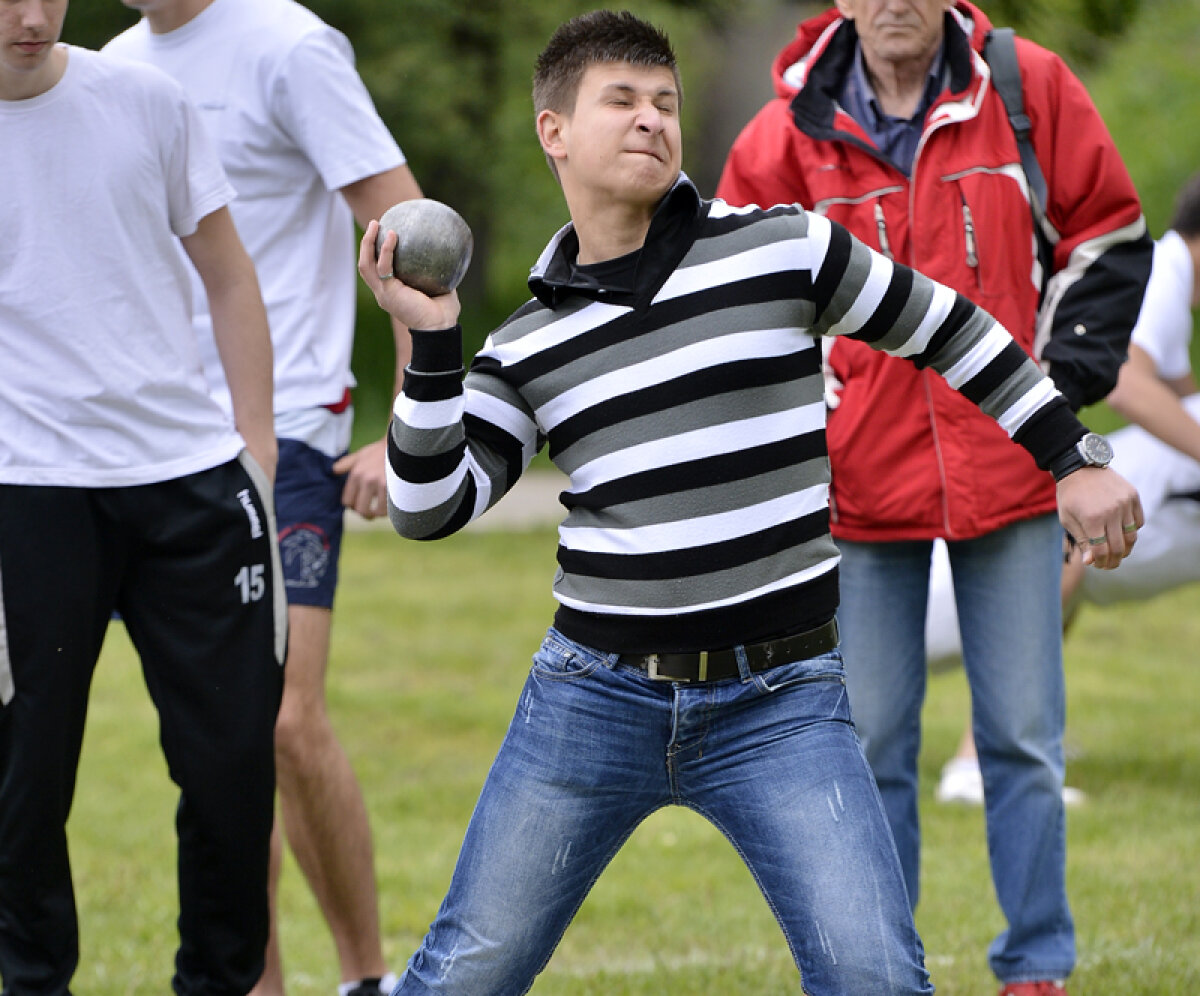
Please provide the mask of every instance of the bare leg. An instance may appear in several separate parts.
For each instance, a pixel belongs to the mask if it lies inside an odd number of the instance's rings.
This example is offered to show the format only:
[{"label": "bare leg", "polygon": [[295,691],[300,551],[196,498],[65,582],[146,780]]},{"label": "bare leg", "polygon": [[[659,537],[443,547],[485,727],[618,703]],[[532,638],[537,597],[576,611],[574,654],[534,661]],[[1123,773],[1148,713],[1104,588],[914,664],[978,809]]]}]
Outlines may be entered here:
[{"label": "bare leg", "polygon": [[969,717],[968,719],[954,757],[970,760],[976,759],[976,750],[973,735],[973,729]]},{"label": "bare leg", "polygon": [[[276,729],[276,756],[279,797],[287,840],[327,922],[337,950],[343,982],[382,976],[388,971],[382,954],[371,834],[364,799],[352,767],[332,728],[326,709],[325,684],[330,640],[331,612],[312,606],[289,606],[289,646],[283,698]],[[282,995],[281,989],[261,996]]]}]

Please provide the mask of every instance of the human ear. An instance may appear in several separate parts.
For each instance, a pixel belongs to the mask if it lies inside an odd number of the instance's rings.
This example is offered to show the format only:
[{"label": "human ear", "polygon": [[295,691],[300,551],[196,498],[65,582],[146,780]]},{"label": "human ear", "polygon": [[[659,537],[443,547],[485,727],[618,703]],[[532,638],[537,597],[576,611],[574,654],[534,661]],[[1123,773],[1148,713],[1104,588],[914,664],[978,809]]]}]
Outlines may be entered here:
[{"label": "human ear", "polygon": [[535,124],[539,140],[545,154],[552,159],[565,159],[566,155],[565,144],[565,130],[566,120],[560,113],[545,108],[537,115]]}]

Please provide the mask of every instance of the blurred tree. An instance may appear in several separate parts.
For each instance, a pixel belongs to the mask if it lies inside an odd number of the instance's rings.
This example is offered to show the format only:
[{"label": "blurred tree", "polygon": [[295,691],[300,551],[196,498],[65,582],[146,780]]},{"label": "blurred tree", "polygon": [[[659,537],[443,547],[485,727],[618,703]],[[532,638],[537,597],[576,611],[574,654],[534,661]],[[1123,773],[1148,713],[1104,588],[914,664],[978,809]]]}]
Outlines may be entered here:
[{"label": "blurred tree", "polygon": [[63,40],[85,47],[95,49],[99,48],[117,33],[136,22],[139,15],[118,0],[78,0],[69,7],[64,26]]}]

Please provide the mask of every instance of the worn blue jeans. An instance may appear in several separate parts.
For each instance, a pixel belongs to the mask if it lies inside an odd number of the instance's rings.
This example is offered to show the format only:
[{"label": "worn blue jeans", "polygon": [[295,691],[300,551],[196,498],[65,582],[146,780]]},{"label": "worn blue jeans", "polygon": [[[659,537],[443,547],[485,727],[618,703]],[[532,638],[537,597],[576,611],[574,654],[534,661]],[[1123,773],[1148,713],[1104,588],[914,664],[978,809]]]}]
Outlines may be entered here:
[{"label": "worn blue jeans", "polygon": [[447,895],[423,944],[410,961],[395,993],[503,996],[527,992],[598,876],[636,827],[658,808],[673,804],[689,807],[707,818],[728,837],[753,874],[786,936],[807,994],[859,996],[932,992],[896,855],[876,789],[850,721],[839,652],[724,681],[682,685],[653,681],[609,654],[580,646],[551,629],[537,654],[513,719],[472,816]]},{"label": "worn blue jeans", "polygon": [[[948,543],[972,706],[971,715],[985,788],[987,840],[994,886],[1008,925],[988,951],[992,970],[1004,982],[1065,978],[1075,963],[1074,929],[1065,889],[1065,816],[1062,802],[1064,705],[1060,592],[1063,534],[1055,516],[1041,516],[972,540]],[[851,704],[856,725],[884,801],[913,903],[917,900],[920,843],[917,798],[917,768],[926,677],[924,638],[931,546],[929,542],[860,543],[840,541],[842,601],[839,613]]]}]

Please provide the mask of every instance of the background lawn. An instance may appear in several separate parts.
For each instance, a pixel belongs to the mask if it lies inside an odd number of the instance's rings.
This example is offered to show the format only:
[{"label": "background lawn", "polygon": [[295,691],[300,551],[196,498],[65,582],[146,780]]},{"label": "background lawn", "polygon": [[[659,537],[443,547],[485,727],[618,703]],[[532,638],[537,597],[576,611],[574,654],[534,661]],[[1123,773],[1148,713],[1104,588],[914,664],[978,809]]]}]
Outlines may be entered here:
[{"label": "background lawn", "polygon": [[[330,694],[335,723],[363,783],[373,824],[386,951],[397,971],[416,947],[442,896],[479,786],[507,725],[530,658],[550,618],[555,534],[544,530],[521,533],[470,532],[433,544],[416,544],[379,531],[348,534],[334,632]],[[1198,589],[1191,587],[1145,605],[1085,609],[1067,641],[1069,782],[1087,792],[1087,804],[1069,812],[1069,883],[1078,927],[1080,962],[1071,984],[1077,996],[1162,996],[1200,992],[1200,690]],[[748,873],[719,833],[689,811],[661,811],[640,828],[595,888],[533,993],[760,996],[801,991],[785,943]],[[166,993],[175,942],[174,797],[158,747],[156,721],[123,628],[115,624],[98,669],[70,833],[82,928],[82,958],[74,989],[83,996]],[[980,810],[936,805],[931,796],[941,764],[953,752],[967,707],[961,672],[931,680],[923,759],[924,892],[917,918],[938,992],[955,996],[995,994],[984,952],[1002,924],[987,874]],[[282,939],[289,994],[332,996],[338,979],[334,947],[290,855],[281,892]]]}]

